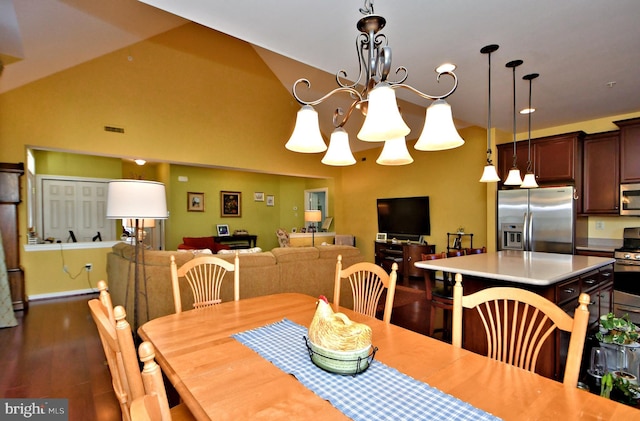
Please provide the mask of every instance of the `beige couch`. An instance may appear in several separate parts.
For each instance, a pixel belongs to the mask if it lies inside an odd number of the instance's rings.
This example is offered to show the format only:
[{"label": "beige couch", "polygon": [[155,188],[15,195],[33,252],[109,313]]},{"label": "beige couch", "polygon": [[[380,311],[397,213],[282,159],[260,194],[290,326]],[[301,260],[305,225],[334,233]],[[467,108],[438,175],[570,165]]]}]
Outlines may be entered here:
[{"label": "beige couch", "polygon": [[[276,248],[268,252],[250,253],[239,254],[240,280],[240,299],[285,292],[298,292],[314,296],[325,295],[329,300],[333,300],[333,288],[337,255],[343,255],[343,267],[365,260],[357,247],[336,245],[328,245],[313,247],[298,247]],[[141,289],[145,278],[148,297],[149,320],[174,312],[170,272],[170,255],[175,256],[178,267],[199,254],[188,251],[148,251],[144,251],[144,264],[139,265],[139,280]],[[117,243],[107,257],[107,271],[109,288],[114,305],[123,305],[126,299],[127,318],[131,323],[132,319],[134,281],[133,246],[123,243]],[[227,274],[221,293],[223,301],[233,300],[233,289],[232,274]],[[140,295],[138,311],[140,324],[147,320],[145,300]],[[192,301],[188,287],[181,289],[184,310],[192,307]],[[346,288],[341,295],[341,299],[345,305],[350,306],[351,295]],[[215,256],[226,260],[233,261],[235,254],[219,254]]]}]

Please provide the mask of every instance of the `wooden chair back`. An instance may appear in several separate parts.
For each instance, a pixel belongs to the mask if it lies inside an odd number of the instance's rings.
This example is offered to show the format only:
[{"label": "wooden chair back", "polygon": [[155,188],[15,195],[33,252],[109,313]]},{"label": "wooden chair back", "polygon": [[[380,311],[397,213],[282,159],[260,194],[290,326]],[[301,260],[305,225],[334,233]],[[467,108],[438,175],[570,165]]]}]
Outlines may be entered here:
[{"label": "wooden chair back", "polygon": [[[425,282],[426,296],[427,300],[430,301],[433,299],[433,290],[435,289],[436,275],[436,271],[432,270],[425,269],[423,272]],[[421,260],[426,261],[446,258],[446,252],[440,252],[442,253],[421,254]]]},{"label": "wooden chair back", "polygon": [[342,279],[348,279],[350,284],[353,295],[353,310],[360,313],[373,317],[375,317],[379,301],[383,291],[386,289],[386,297],[383,318],[383,322],[390,323],[397,279],[397,271],[398,267],[397,263],[393,263],[390,275],[381,267],[373,263],[367,262],[362,262],[354,264],[347,268],[342,268],[342,257],[340,254],[337,259],[334,287],[334,306],[338,309],[340,298],[341,283]]},{"label": "wooden chair back", "polygon": [[478,248],[469,248],[465,249],[465,255],[479,254],[486,253],[487,251],[486,247],[482,246],[484,247]]},{"label": "wooden chair back", "polygon": [[143,342],[139,347],[138,352],[140,360],[143,364],[141,375],[145,390],[145,394],[133,402],[131,406],[131,417],[132,421],[138,421],[145,420],[154,421],[159,420],[164,421],[168,421],[172,420],[172,416],[168,401],[160,367],[155,361],[155,350],[153,346],[150,342]]},{"label": "wooden chair back", "polygon": [[455,257],[463,256],[465,252],[463,251],[465,250],[450,250],[446,253],[448,258]]},{"label": "wooden chair back", "polygon": [[174,303],[176,313],[182,313],[182,304],[180,292],[180,278],[185,278],[191,290],[194,300],[194,308],[200,308],[215,305],[221,302],[220,294],[222,283],[227,272],[233,272],[234,292],[234,300],[239,301],[239,257],[237,251],[235,255],[234,263],[229,262],[218,257],[208,255],[195,258],[187,262],[178,269],[173,255],[170,257],[171,261],[171,274]]},{"label": "wooden chair back", "polygon": [[462,324],[463,308],[476,309],[482,321],[487,339],[488,357],[534,372],[539,353],[546,340],[559,329],[571,333],[567,356],[563,384],[573,387],[577,386],[589,317],[588,305],[591,297],[583,292],[579,297],[579,304],[575,311],[573,318],[551,301],[533,292],[518,288],[508,287],[494,287],[485,289],[463,297],[462,277],[459,273],[455,275],[453,321],[453,337],[452,344],[457,347],[462,347]]},{"label": "wooden chair back", "polygon": [[[96,324],[103,347],[112,379],[112,385],[120,406],[123,420],[130,421],[130,407],[133,400],[145,394],[138,366],[132,334],[129,324],[124,320],[125,314],[124,308],[120,306],[110,310],[106,307],[100,299],[92,299],[88,303],[92,317]],[[115,324],[110,318],[110,314],[115,317]]]}]

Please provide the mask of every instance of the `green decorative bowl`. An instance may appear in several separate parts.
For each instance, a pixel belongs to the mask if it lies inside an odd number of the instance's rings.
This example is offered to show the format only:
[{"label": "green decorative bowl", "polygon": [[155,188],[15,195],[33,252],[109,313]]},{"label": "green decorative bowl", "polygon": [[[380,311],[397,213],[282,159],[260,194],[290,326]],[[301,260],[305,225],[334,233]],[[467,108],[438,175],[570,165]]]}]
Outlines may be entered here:
[{"label": "green decorative bowl", "polygon": [[312,362],[317,366],[329,372],[345,375],[355,375],[363,372],[367,369],[374,358],[377,348],[370,345],[362,349],[350,351],[338,351],[325,348],[315,344],[305,336],[306,345]]}]

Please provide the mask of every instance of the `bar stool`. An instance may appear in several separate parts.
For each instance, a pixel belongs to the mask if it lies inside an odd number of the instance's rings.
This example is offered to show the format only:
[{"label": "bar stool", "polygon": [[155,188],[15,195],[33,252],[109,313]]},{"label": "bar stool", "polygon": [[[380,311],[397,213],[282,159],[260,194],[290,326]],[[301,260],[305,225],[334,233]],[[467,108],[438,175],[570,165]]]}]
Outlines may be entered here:
[{"label": "bar stool", "polygon": [[484,247],[478,248],[469,248],[465,249],[465,255],[480,254],[485,253],[487,252],[486,247],[482,246]]},{"label": "bar stool", "polygon": [[[428,331],[428,335],[431,336],[437,331],[443,331],[443,339],[450,337],[449,314],[453,309],[453,303],[452,286],[448,279],[448,273],[443,273],[443,287],[437,287],[436,280],[435,271],[424,269],[424,275],[427,301],[430,303],[430,313]],[[424,261],[446,258],[448,254],[445,252],[431,254],[421,254],[421,259]],[[435,329],[435,320],[436,308],[443,309],[443,329]]]}]

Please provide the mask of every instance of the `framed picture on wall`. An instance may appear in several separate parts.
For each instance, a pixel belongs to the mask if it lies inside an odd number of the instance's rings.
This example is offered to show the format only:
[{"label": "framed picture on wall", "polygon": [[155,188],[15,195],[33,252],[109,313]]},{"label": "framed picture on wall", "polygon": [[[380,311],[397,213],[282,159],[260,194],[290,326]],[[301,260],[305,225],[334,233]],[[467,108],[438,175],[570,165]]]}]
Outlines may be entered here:
[{"label": "framed picture on wall", "polygon": [[275,204],[275,197],[272,195],[267,195],[266,198],[266,205],[269,206],[274,206]]},{"label": "framed picture on wall", "polygon": [[241,217],[241,192],[221,191],[221,217]]},{"label": "framed picture on wall", "polygon": [[204,212],[205,208],[204,207],[204,193],[188,192],[187,200],[188,202],[187,207],[187,211],[194,212]]},{"label": "framed picture on wall", "polygon": [[263,202],[264,200],[264,193],[262,192],[254,192],[254,201]]}]

